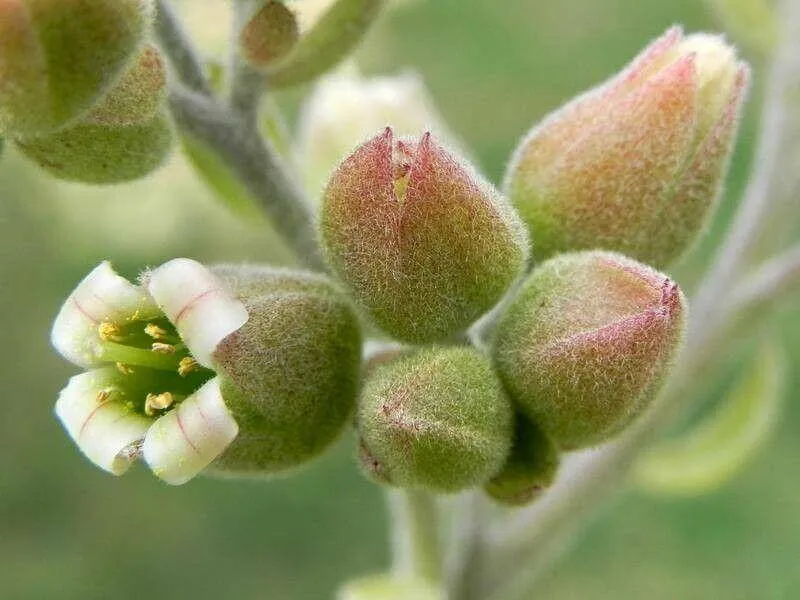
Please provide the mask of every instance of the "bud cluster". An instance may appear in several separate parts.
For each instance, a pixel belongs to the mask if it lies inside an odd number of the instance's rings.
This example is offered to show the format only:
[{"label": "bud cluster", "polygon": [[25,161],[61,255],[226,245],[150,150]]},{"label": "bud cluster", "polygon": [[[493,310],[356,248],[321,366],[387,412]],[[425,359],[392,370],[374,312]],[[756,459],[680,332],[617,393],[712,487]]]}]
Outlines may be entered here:
[{"label": "bud cluster", "polygon": [[151,0],[68,0],[60,2],[49,0],[11,0],[0,4],[0,133],[14,141],[23,154],[56,177],[67,180],[105,184],[124,182],[142,177],[159,166],[170,151],[173,134],[171,123],[164,102],[166,77],[163,59],[156,48],[146,43],[151,25],[153,9]]},{"label": "bud cluster", "polygon": [[[324,451],[349,423],[355,423],[361,469],[379,483],[446,493],[479,488],[499,503],[515,507],[533,501],[554,481],[562,453],[604,443],[630,425],[654,399],[683,340],[687,304],[675,281],[657,270],[683,252],[706,221],[719,189],[734,136],[747,70],[719,38],[672,31],[657,41],[616,78],[559,111],[525,139],[513,158],[507,180],[508,199],[429,132],[413,138],[398,137],[390,126],[361,144],[335,168],[319,200],[319,238],[333,278],[252,266],[205,267],[182,258],[145,274],[137,287],[102,265],[74,291],[56,322],[52,341],[65,357],[91,371],[73,379],[58,401],[57,414],[82,450],[101,467],[120,473],[139,454],[166,480],[178,484],[205,467],[222,474],[269,474],[296,467]],[[48,136],[68,136],[80,127],[125,127],[158,113],[158,101],[148,102],[160,79],[140,65],[130,67],[132,86],[126,77],[79,122]],[[292,32],[284,7],[268,1],[248,25],[262,32],[245,31],[242,42]],[[362,349],[359,318],[374,335],[395,340],[371,357]],[[476,322],[490,311],[496,326],[485,343],[472,345]],[[250,59],[272,56],[276,49],[249,44]]]}]

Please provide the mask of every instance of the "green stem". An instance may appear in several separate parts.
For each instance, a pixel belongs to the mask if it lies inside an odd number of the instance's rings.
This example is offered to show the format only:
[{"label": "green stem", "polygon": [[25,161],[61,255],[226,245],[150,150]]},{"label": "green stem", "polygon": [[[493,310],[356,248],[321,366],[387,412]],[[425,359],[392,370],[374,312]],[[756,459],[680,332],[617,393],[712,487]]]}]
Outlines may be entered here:
[{"label": "green stem", "polygon": [[233,28],[231,33],[229,71],[230,78],[229,93],[229,106],[234,113],[239,115],[255,128],[261,98],[266,91],[266,79],[263,73],[249,64],[242,56],[239,47],[239,38],[242,31],[262,3],[262,0],[236,0],[233,5]]},{"label": "green stem", "polygon": [[157,16],[155,22],[155,33],[161,48],[169,59],[183,85],[192,90],[203,94],[211,95],[211,87],[204,71],[202,62],[193,46],[189,37],[183,28],[169,1],[170,0],[157,0]]},{"label": "green stem", "polygon": [[388,497],[392,526],[393,568],[396,575],[420,577],[434,583],[441,582],[443,574],[443,562],[440,525],[436,496],[426,491],[409,489],[388,491]]}]

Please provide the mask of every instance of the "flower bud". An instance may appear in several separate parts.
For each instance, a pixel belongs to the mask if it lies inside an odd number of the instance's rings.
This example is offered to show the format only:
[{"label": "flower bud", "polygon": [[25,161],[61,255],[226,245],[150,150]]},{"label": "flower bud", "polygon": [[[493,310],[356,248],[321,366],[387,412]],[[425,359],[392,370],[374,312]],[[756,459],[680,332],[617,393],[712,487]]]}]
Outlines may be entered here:
[{"label": "flower bud", "polygon": [[394,574],[382,574],[365,577],[348,582],[338,592],[335,600],[444,600],[445,596],[444,592],[429,581],[423,578],[402,576]]},{"label": "flower bud", "polygon": [[358,321],[350,305],[325,277],[259,267],[227,267],[215,269],[215,273],[242,298],[251,316],[245,325],[222,341],[214,353],[214,359],[221,371],[223,394],[240,427],[240,434],[214,467],[221,472],[247,474],[274,473],[298,466],[317,456],[335,440],[349,423],[355,408],[361,359],[361,337]]},{"label": "flower bud", "polygon": [[361,146],[335,170],[324,196],[321,217],[322,242],[331,267],[377,324],[400,341],[419,342],[442,340],[468,327],[499,300],[524,267],[526,242],[522,226],[501,195],[470,168],[461,164],[426,133],[418,143],[395,139],[389,127],[384,132]]},{"label": "flower bud", "polygon": [[[52,329],[52,344],[67,359],[88,371],[73,377],[56,402],[56,414],[82,452],[99,467],[119,476],[141,457],[163,481],[173,484],[183,484],[216,461],[221,469],[232,463],[236,472],[267,463],[296,464],[321,451],[335,427],[342,429],[355,401],[355,384],[360,356],[355,318],[335,304],[334,292],[321,277],[251,268],[223,268],[216,274],[193,260],[175,259],[143,275],[138,286],[115,274],[108,263],[102,263],[80,283],[61,309]],[[269,328],[286,332],[267,346]],[[258,465],[243,459],[262,458]],[[272,452],[272,462],[262,459]]]},{"label": "flower bud", "polygon": [[493,342],[495,363],[508,391],[521,410],[550,436],[559,448],[567,450],[595,445],[606,440],[625,426],[647,406],[657,391],[683,338],[685,315],[685,300],[677,285],[666,276],[621,255],[597,251],[562,255],[550,260],[538,267],[524,284],[518,296],[502,316]]},{"label": "flower bud", "polygon": [[240,34],[239,45],[242,54],[249,63],[257,67],[267,67],[288,55],[295,45],[299,37],[299,28],[294,14],[283,2],[276,0],[269,0],[258,10],[245,26]]},{"label": "flower bud", "polygon": [[541,260],[560,252],[599,248],[618,251],[661,268],[680,257],[704,228],[719,195],[734,140],[749,71],[721,37],[698,33],[684,38],[680,29],[674,28],[652,44],[620,74],[549,116],[522,141],[509,165],[505,189],[535,238],[534,257]]},{"label": "flower bud", "polygon": [[25,155],[44,169],[60,179],[102,184],[120,183],[144,177],[163,163],[172,146],[173,132],[167,109],[163,105],[166,77],[163,59],[154,47],[146,47],[104,99],[80,120],[53,133],[16,139],[16,143]]},{"label": "flower bud", "polygon": [[511,452],[502,470],[491,479],[483,488],[497,502],[511,506],[522,506],[530,503],[536,499],[554,482],[559,465],[559,453],[552,441],[539,427],[522,415],[517,415],[515,419],[514,441]]},{"label": "flower bud", "polygon": [[423,349],[388,364],[376,366],[365,382],[359,402],[357,425],[361,440],[361,460],[363,469],[378,481],[404,487],[417,487],[446,492],[454,492],[483,484],[501,468],[510,450],[513,432],[513,409],[488,361],[474,349],[464,347]]},{"label": "flower bud", "polygon": [[333,171],[340,161],[365,139],[383,127],[391,126],[397,136],[409,136],[425,130],[431,130],[451,148],[459,148],[429,96],[421,78],[412,72],[394,76],[363,78],[351,67],[324,78],[318,82],[305,102],[300,116],[297,146],[298,164],[302,166],[306,188],[313,199],[318,200]]},{"label": "flower bud", "polygon": [[87,112],[115,82],[139,47],[151,19],[152,0],[8,0],[0,3],[0,128],[17,135],[29,135],[45,133],[63,126]]}]

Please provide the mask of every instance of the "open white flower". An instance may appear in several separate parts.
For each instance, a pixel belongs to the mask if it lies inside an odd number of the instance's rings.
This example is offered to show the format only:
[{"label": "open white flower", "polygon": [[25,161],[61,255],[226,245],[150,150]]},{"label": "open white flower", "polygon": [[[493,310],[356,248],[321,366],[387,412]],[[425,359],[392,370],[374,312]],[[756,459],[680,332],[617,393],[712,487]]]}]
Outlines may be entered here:
[{"label": "open white flower", "polygon": [[90,370],[72,378],[57,399],[55,412],[81,451],[99,467],[118,476],[125,473],[135,459],[142,457],[158,477],[171,484],[181,484],[191,479],[218,457],[238,435],[238,426],[223,400],[211,355],[221,341],[248,322],[247,308],[204,266],[189,259],[175,259],[145,274],[137,286],[115,273],[107,261],[99,265],[81,282],[65,302],[54,323],[51,339],[54,346],[67,360]]}]

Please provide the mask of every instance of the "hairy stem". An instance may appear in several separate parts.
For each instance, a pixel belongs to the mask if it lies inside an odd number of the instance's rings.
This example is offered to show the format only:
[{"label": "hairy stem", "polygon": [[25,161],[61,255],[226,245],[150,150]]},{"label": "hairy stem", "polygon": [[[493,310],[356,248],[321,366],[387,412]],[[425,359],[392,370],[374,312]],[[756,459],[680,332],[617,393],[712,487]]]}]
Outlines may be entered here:
[{"label": "hairy stem", "polygon": [[234,14],[230,45],[230,59],[229,72],[230,76],[229,95],[229,104],[232,111],[254,124],[257,117],[259,102],[266,90],[266,79],[263,73],[249,64],[242,56],[239,50],[239,35],[262,2],[259,0],[237,0],[233,6]]},{"label": "hairy stem", "polygon": [[[797,286],[797,248],[778,259],[768,262],[740,287],[736,286],[757,237],[762,231],[774,206],[796,201],[800,185],[800,174],[797,170],[797,150],[800,146],[800,45],[800,1],[783,0],[781,20],[785,27],[770,73],[755,171],[732,227],[694,303],[685,347],[667,384],[652,407],[639,422],[615,442],[599,450],[570,456],[558,484],[543,499],[500,530],[487,543],[489,547],[480,597],[496,600],[517,600],[529,597],[531,587],[538,577],[565,548],[571,536],[577,532],[583,517],[611,493],[624,488],[624,480],[637,455],[671,422],[675,415],[696,399],[695,387],[716,363],[720,343],[724,343],[732,325],[743,313]],[[727,308],[719,309],[727,298]],[[738,290],[731,296],[731,288]]]},{"label": "hairy stem", "polygon": [[393,569],[397,576],[414,576],[438,583],[442,580],[443,564],[440,525],[436,496],[432,493],[420,490],[409,489],[387,491],[392,527]]},{"label": "hairy stem", "polygon": [[173,86],[170,91],[170,105],[176,121],[181,130],[214,150],[220,159],[239,180],[261,207],[302,261],[309,267],[324,271],[324,262],[321,258],[311,210],[298,185],[290,178],[275,151],[263,137],[245,120],[240,118],[221,106],[213,99],[199,95],[179,86]]},{"label": "hairy stem", "polygon": [[188,35],[183,28],[169,1],[170,0],[157,0],[157,15],[155,21],[155,33],[161,48],[169,59],[181,83],[189,89],[207,95],[211,95],[211,87],[203,69],[202,61],[194,48]]}]

